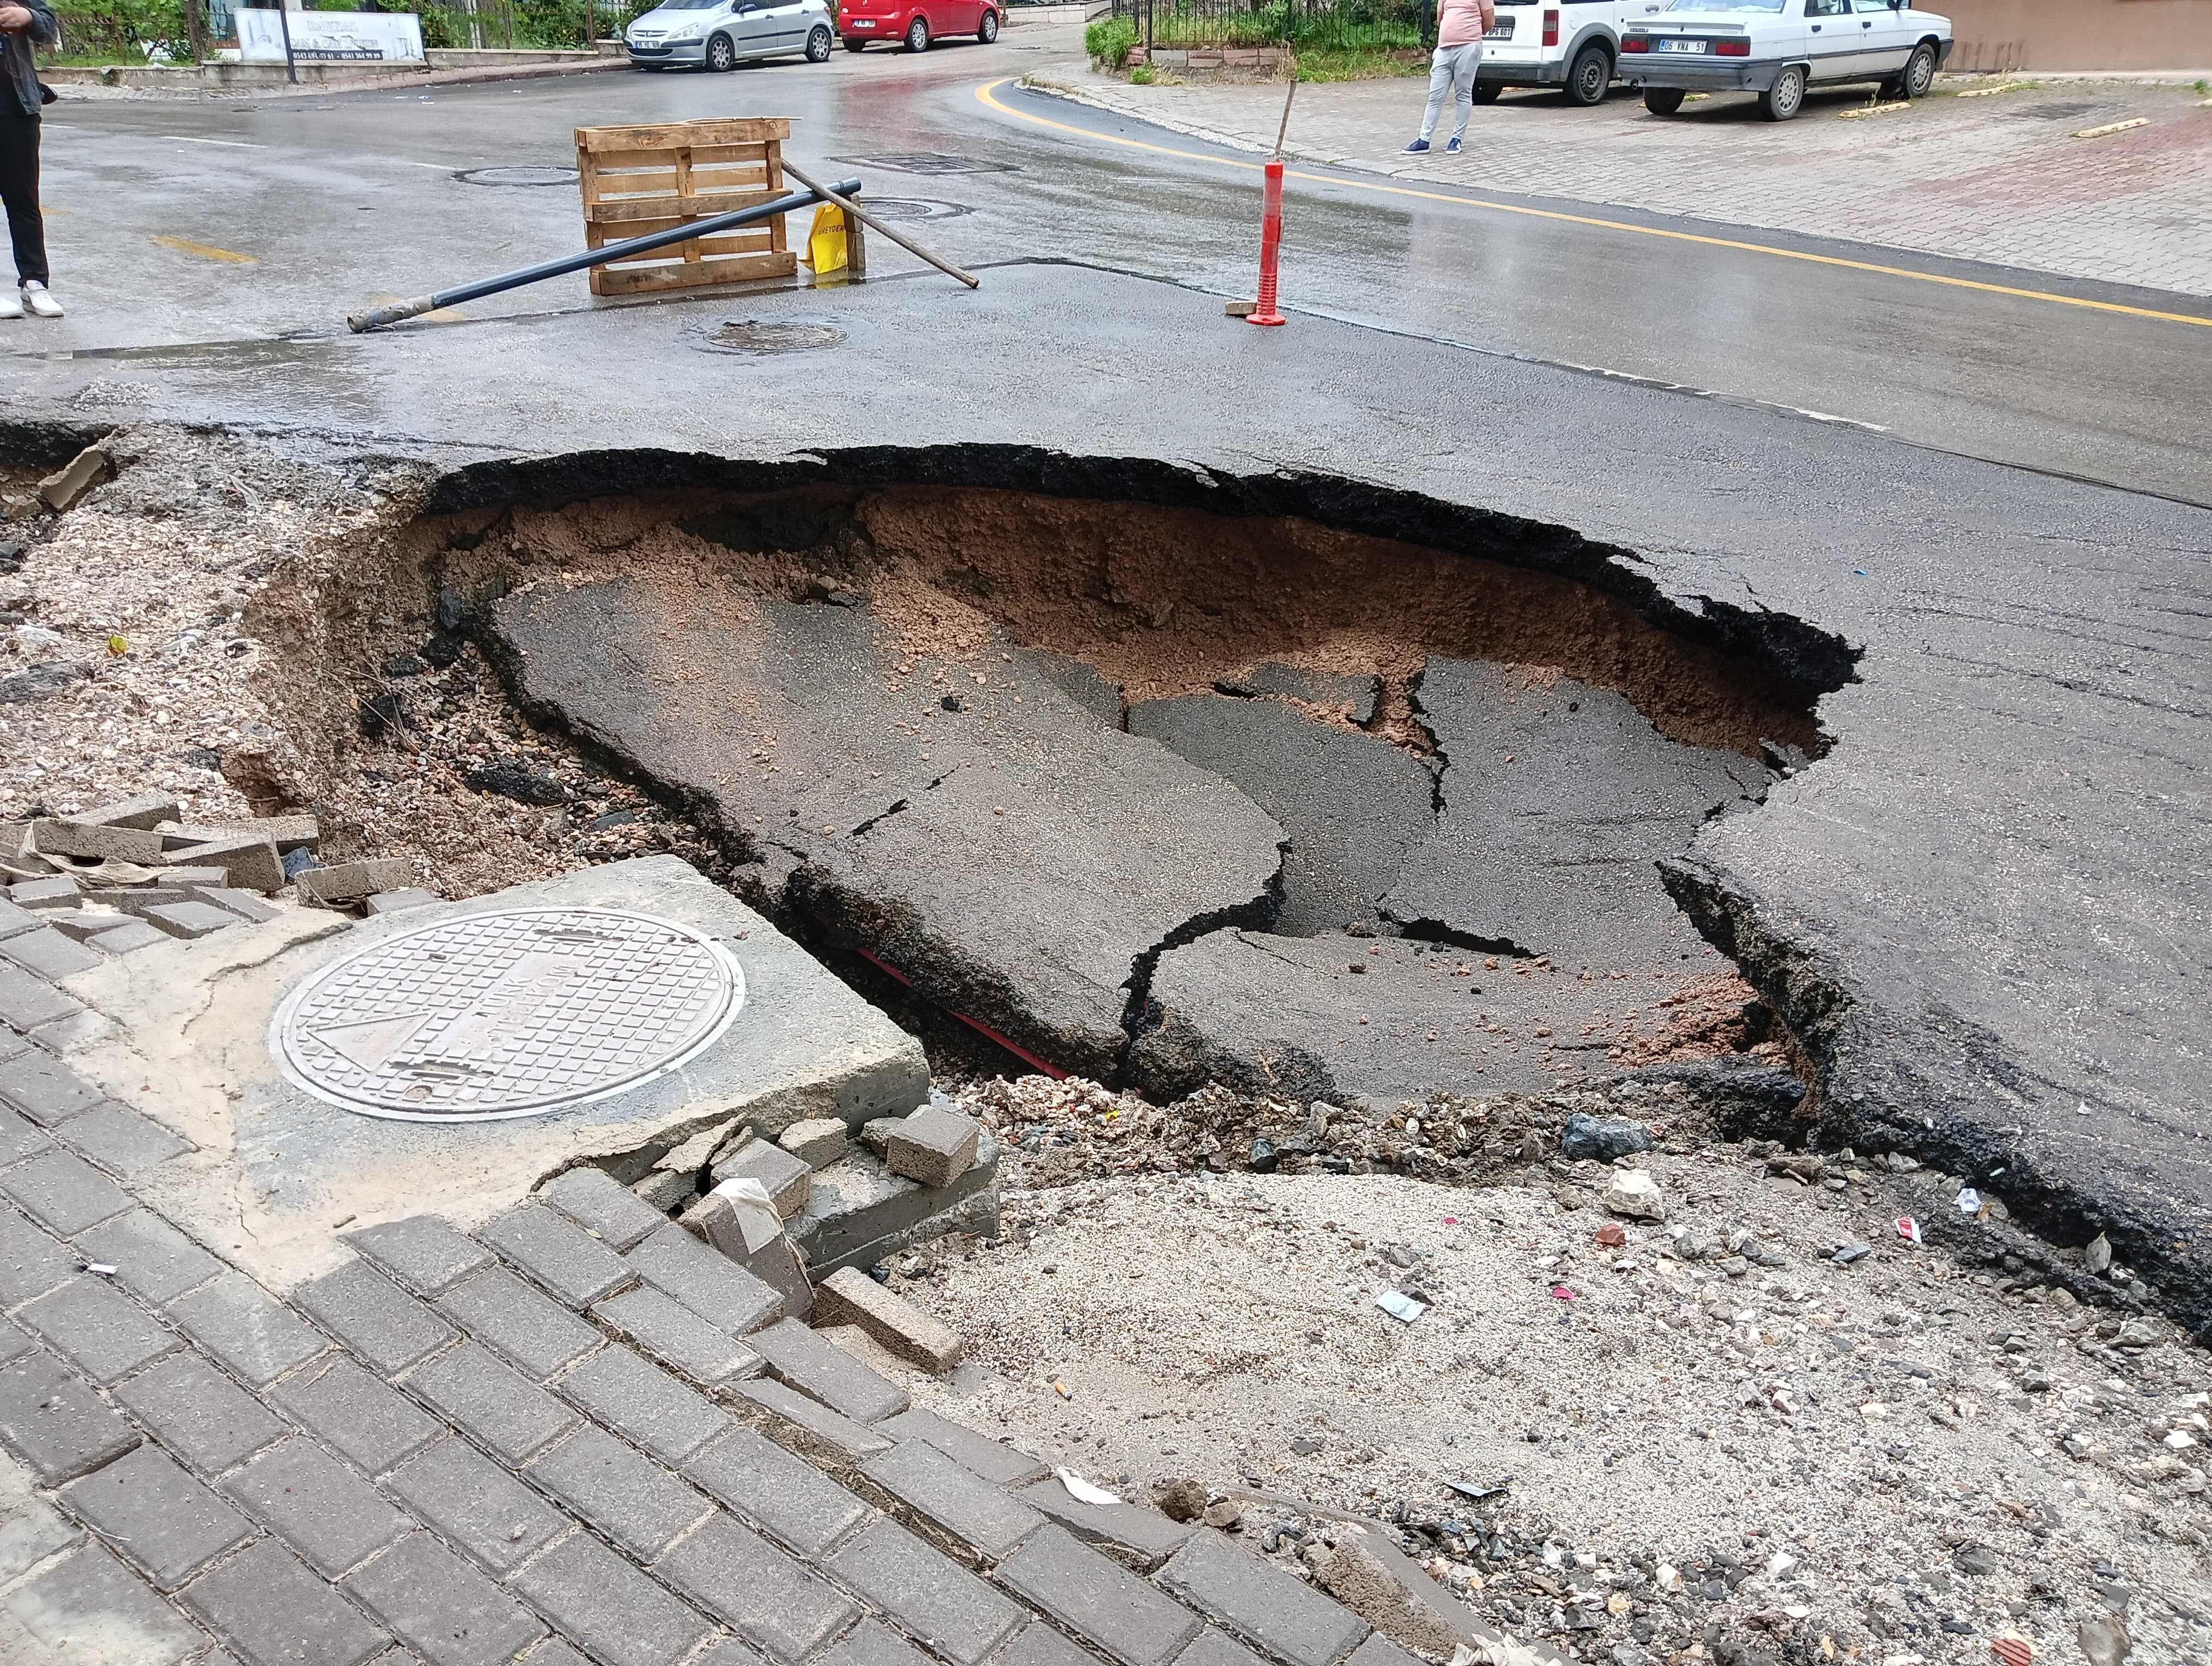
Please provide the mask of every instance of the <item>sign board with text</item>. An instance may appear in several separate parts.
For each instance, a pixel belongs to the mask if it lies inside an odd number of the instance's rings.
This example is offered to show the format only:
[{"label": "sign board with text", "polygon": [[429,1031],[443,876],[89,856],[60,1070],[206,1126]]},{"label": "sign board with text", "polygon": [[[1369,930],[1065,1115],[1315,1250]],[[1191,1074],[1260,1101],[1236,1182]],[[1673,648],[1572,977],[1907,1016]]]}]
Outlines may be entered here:
[{"label": "sign board with text", "polygon": [[289,25],[293,59],[301,62],[423,62],[424,56],[419,19],[415,14],[293,11],[241,8],[235,12],[242,62],[252,64],[285,64],[285,27]]}]

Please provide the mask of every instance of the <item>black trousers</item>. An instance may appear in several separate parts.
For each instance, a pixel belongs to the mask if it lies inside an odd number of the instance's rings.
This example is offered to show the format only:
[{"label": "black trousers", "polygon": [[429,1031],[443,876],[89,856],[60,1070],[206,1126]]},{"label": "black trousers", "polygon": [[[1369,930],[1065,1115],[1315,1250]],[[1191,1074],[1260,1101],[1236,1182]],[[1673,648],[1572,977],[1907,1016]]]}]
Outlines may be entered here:
[{"label": "black trousers", "polygon": [[[4,204],[18,281],[46,283],[49,277],[39,194],[39,147],[41,126],[40,118],[0,108],[0,202]],[[0,88],[0,97],[7,97],[10,89]]]}]

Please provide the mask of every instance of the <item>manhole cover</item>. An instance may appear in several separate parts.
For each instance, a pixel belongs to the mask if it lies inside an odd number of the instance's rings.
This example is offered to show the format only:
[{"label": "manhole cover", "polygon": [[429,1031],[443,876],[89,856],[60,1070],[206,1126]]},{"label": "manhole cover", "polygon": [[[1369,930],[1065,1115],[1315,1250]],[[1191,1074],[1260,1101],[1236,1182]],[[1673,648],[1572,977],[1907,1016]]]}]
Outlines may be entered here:
[{"label": "manhole cover", "polygon": [[574,169],[548,166],[513,166],[481,168],[459,172],[453,176],[462,182],[477,185],[514,187],[563,186],[575,182],[580,177]]},{"label": "manhole cover", "polygon": [[962,216],[973,211],[967,206],[952,203],[924,199],[867,198],[865,204],[869,211],[883,219],[895,222],[939,220]]},{"label": "manhole cover", "polygon": [[2015,116],[2033,119],[2055,121],[2069,120],[2098,112],[2107,106],[2088,102],[2067,102],[2017,106],[2009,112]]},{"label": "manhole cover", "polygon": [[743,974],[726,951],[692,928],[650,915],[587,908],[494,911],[443,922],[380,942],[322,969],[287,998],[272,1025],[272,1046],[290,1075],[313,1093],[369,1116],[438,1122],[490,1120],[542,1114],[621,1090],[684,1062],[723,1031],[744,1001]]},{"label": "manhole cover", "polygon": [[1007,164],[951,153],[919,152],[832,157],[832,161],[920,174],[953,174],[1018,170]]},{"label": "manhole cover", "polygon": [[823,322],[769,323],[753,320],[729,320],[708,332],[700,344],[712,351],[764,355],[840,346],[847,338],[844,331]]}]

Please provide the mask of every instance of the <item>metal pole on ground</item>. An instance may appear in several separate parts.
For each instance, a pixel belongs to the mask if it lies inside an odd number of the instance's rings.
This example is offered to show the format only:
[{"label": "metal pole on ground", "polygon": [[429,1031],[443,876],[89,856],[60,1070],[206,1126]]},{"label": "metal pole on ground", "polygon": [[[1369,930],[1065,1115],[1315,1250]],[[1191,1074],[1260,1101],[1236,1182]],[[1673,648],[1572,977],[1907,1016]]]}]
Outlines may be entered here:
[{"label": "metal pole on ground", "polygon": [[849,194],[859,190],[857,182],[834,187],[821,185],[787,157],[781,162],[784,172],[837,206],[849,216],[972,289],[979,287],[979,279],[938,257],[866,212]]},{"label": "metal pole on ground", "polygon": [[298,80],[292,42],[289,27],[289,9],[285,0],[277,0],[281,29],[285,52],[289,82],[295,85]]}]

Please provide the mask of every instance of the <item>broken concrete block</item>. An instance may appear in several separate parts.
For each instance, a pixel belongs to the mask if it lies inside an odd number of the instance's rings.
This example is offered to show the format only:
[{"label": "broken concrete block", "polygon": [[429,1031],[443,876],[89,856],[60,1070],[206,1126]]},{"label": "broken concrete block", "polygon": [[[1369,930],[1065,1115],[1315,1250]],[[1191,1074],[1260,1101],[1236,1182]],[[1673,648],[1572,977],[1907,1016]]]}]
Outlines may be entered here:
[{"label": "broken concrete block", "polygon": [[733,1178],[748,1177],[760,1181],[782,1218],[788,1219],[804,1208],[809,1198],[812,1172],[807,1164],[773,1143],[756,1139],[748,1141],[733,1154],[714,1162],[711,1173],[716,1185]]},{"label": "broken concrete block", "polygon": [[65,876],[57,876],[19,882],[8,887],[8,899],[21,908],[42,910],[76,908],[80,902],[81,891],[76,881]]},{"label": "broken concrete block", "polygon": [[96,444],[85,448],[59,471],[41,481],[38,489],[39,497],[55,513],[64,513],[76,505],[93,487],[112,477],[113,460],[101,445]]},{"label": "broken concrete block", "polygon": [[891,1172],[914,1179],[926,1188],[946,1188],[975,1164],[981,1125],[975,1119],[933,1105],[926,1105],[911,1113],[890,1135],[885,1159]]},{"label": "broken concrete block", "polygon": [[245,889],[216,884],[187,887],[194,899],[226,910],[250,921],[261,922],[278,918],[283,911],[263,899],[258,894]]},{"label": "broken concrete block", "polygon": [[188,900],[147,909],[143,917],[145,922],[173,937],[190,940],[204,937],[224,927],[241,923],[240,917],[227,910],[203,902]]},{"label": "broken concrete block", "polygon": [[[403,889],[412,878],[408,863],[401,858],[364,859],[325,867],[307,868],[295,879],[302,900],[316,906],[337,907],[361,902],[374,894]],[[206,848],[202,846],[192,852],[197,860]],[[274,845],[264,841],[271,852],[274,860]]]},{"label": "broken concrete block", "polygon": [[163,885],[179,888],[228,885],[228,871],[217,866],[186,866],[167,865],[159,871],[160,881]]},{"label": "broken concrete block", "polygon": [[696,1192],[695,1176],[656,1170],[633,1184],[629,1189],[653,1208],[665,1214]]},{"label": "broken concrete block", "polygon": [[319,828],[315,818],[307,814],[250,818],[243,821],[203,824],[166,823],[158,828],[168,849],[175,850],[199,844],[221,842],[240,837],[270,839],[283,854],[301,849],[319,849]]},{"label": "broken concrete block", "polygon": [[102,903],[126,915],[143,918],[146,909],[195,900],[193,893],[183,888],[163,886],[115,888],[105,887],[86,891],[86,901]]},{"label": "broken concrete block", "polygon": [[869,1119],[862,1127],[859,1138],[861,1146],[880,1160],[886,1156],[891,1134],[904,1121],[903,1116],[885,1116]]},{"label": "broken concrete block", "polygon": [[1608,1212],[1632,1219],[1657,1221],[1665,1219],[1664,1197],[1657,1183],[1649,1172],[1640,1170],[1616,1170],[1601,1200]]},{"label": "broken concrete block", "polygon": [[127,916],[104,910],[81,908],[48,911],[40,922],[76,942],[82,943],[101,933],[112,930],[127,922]]},{"label": "broken concrete block", "polygon": [[979,1141],[976,1163],[947,1188],[926,1188],[908,1177],[895,1175],[869,1156],[856,1151],[814,1177],[806,1207],[792,1225],[793,1237],[818,1277],[837,1268],[854,1265],[864,1269],[899,1250],[961,1231],[994,1235],[998,1229],[997,1144],[988,1134]]},{"label": "broken concrete block", "polygon": [[738,1266],[773,1289],[783,1298],[785,1313],[793,1317],[807,1318],[816,1298],[803,1257],[785,1231],[779,1230],[750,1246],[728,1198],[711,1193],[685,1211],[680,1220]]},{"label": "broken concrete block", "polygon": [[372,894],[365,899],[366,912],[372,917],[405,910],[444,900],[438,892],[418,887],[406,887],[398,890]]},{"label": "broken concrete block", "polygon": [[733,1117],[696,1133],[664,1153],[653,1165],[656,1170],[681,1174],[692,1180],[707,1169],[716,1152],[739,1126],[739,1119]]},{"label": "broken concrete block", "polygon": [[854,1324],[892,1353],[939,1375],[951,1369],[962,1358],[963,1341],[951,1328],[856,1268],[846,1267],[833,1272],[816,1288],[814,1320],[819,1325]]},{"label": "broken concrete block", "polygon": [[776,1143],[785,1151],[807,1165],[811,1170],[818,1170],[843,1157],[849,1145],[849,1137],[845,1123],[838,1118],[806,1120],[791,1124],[778,1135]]},{"label": "broken concrete block", "polygon": [[284,881],[281,860],[273,843],[266,839],[243,836],[193,846],[170,865],[222,868],[230,884],[266,893],[280,889]]},{"label": "broken concrete block", "polygon": [[87,939],[87,945],[109,954],[123,954],[173,939],[156,927],[139,919],[124,919],[111,929]]},{"label": "broken concrete block", "polygon": [[49,818],[33,822],[29,836],[33,848],[40,854],[100,860],[112,860],[143,864],[158,863],[161,859],[161,842],[156,834],[131,828]]},{"label": "broken concrete block", "polygon": [[67,818],[76,823],[151,831],[164,821],[174,820],[179,814],[179,804],[173,793],[155,790],[96,806]]}]

